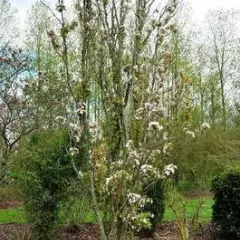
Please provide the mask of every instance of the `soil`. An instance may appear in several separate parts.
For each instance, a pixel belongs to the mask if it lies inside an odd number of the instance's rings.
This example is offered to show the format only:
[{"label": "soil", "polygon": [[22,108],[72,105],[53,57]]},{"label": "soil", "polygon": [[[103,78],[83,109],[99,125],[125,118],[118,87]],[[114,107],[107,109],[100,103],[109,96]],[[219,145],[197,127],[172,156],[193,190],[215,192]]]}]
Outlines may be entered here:
[{"label": "soil", "polygon": [[8,202],[4,201],[0,201],[0,210],[2,209],[15,208],[23,205],[22,204],[22,203],[18,201],[10,201]]},{"label": "soil", "polygon": [[202,227],[201,228],[196,235],[194,239],[195,240],[218,240],[223,238],[220,238],[219,229],[216,228],[213,224],[209,223],[207,224]]},{"label": "soil", "polygon": [[[99,232],[97,226],[93,224],[84,224],[86,225],[76,226],[72,228],[64,227],[59,228],[57,232],[57,240],[99,240]],[[136,236],[136,240],[179,240],[180,238],[178,232],[177,225],[173,222],[168,223],[160,224],[154,234],[148,231],[144,231],[140,233]],[[16,240],[14,239],[28,240],[28,236],[30,235],[31,229],[29,225],[23,224],[16,224],[4,224],[0,225],[0,240]],[[198,232],[191,240],[216,240],[220,239],[218,236],[218,232],[211,223],[203,226]]]},{"label": "soil", "polygon": [[212,192],[208,191],[203,191],[199,192],[191,191],[193,192],[189,191],[186,191],[188,192],[184,192],[182,193],[184,197],[191,199],[192,198],[201,197],[199,198],[211,197],[213,196]]}]

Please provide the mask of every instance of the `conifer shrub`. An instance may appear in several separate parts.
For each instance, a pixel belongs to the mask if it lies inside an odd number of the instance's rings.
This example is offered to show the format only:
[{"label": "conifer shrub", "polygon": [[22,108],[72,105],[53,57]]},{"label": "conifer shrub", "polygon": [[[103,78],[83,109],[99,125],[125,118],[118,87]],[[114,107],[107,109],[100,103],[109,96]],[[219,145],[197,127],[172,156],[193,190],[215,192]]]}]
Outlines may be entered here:
[{"label": "conifer shrub", "polygon": [[156,228],[158,223],[163,219],[165,207],[164,185],[163,183],[164,182],[158,182],[154,184],[153,184],[148,190],[146,194],[148,198],[152,199],[152,203],[147,203],[144,208],[145,213],[146,212],[150,212],[152,214],[151,223],[151,230],[154,231],[155,231]]},{"label": "conifer shrub", "polygon": [[63,131],[43,131],[32,134],[30,138],[20,152],[21,182],[21,189],[28,222],[33,226],[32,240],[46,240],[55,238],[55,234],[54,229],[57,222],[60,201],[66,198],[66,190],[71,183],[72,178],[76,175],[71,164],[71,160],[68,151],[70,144],[70,138],[67,132]]},{"label": "conifer shrub", "polygon": [[212,182],[212,190],[214,197],[215,202],[213,206],[213,212],[212,219],[215,224],[220,227],[221,234],[223,235],[225,239],[240,239],[240,170],[236,170],[225,173],[214,178]]}]

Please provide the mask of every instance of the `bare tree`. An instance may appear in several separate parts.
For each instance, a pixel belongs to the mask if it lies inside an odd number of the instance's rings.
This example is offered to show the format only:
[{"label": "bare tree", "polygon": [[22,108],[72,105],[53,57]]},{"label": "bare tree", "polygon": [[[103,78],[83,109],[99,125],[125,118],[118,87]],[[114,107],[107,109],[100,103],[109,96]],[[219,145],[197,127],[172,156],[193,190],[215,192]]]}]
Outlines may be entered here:
[{"label": "bare tree", "polygon": [[16,26],[16,15],[17,11],[12,7],[9,1],[10,0],[0,0],[0,46],[2,47],[10,42],[14,42],[13,41],[18,35],[18,30]]},{"label": "bare tree", "polygon": [[22,50],[15,50],[8,47],[1,50],[1,60],[0,64],[1,78],[0,105],[1,109],[0,120],[0,124],[1,138],[3,143],[1,151],[1,158],[0,165],[1,163],[0,174],[0,181],[5,180],[7,172],[11,166],[10,157],[11,153],[14,149],[14,148],[24,136],[30,133],[34,129],[33,124],[34,121],[31,109],[28,103],[27,97],[23,95],[24,85],[22,79],[26,73],[29,69],[29,61],[28,56],[23,53]]},{"label": "bare tree", "polygon": [[233,64],[235,60],[236,54],[234,54],[235,49],[234,45],[236,45],[236,41],[235,37],[236,27],[237,12],[233,11],[227,11],[219,10],[217,11],[210,11],[207,16],[207,20],[210,33],[209,40],[210,44],[209,49],[212,53],[210,61],[215,68],[215,70],[218,74],[219,82],[221,90],[222,119],[223,126],[226,128],[227,120],[227,114],[226,91],[232,86],[233,80],[231,75]]}]

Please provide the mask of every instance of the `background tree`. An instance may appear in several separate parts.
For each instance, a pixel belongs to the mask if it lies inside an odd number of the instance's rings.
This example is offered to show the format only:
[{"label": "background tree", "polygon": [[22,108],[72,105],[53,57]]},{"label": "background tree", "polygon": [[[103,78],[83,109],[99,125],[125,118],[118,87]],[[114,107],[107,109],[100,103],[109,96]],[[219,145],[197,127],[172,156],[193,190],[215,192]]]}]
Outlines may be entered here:
[{"label": "background tree", "polygon": [[10,3],[9,0],[1,0],[0,3],[0,10],[1,8],[0,15],[0,44],[1,48],[8,44],[13,42],[16,38],[18,35],[18,30],[16,26],[16,16],[17,12],[16,9],[13,8]]},{"label": "background tree", "polygon": [[213,50],[210,61],[218,76],[221,92],[222,117],[222,121],[224,128],[226,128],[228,111],[227,106],[226,97],[226,93],[232,88],[233,80],[233,70],[234,64],[233,64],[236,60],[236,56],[234,52],[236,48],[236,44],[237,42],[235,37],[236,25],[236,21],[237,13],[234,11],[224,11],[220,10],[218,11],[213,11],[209,12],[207,18],[210,35],[209,43],[210,41],[211,45],[209,47]]},{"label": "background tree", "polygon": [[[16,26],[16,11],[7,0],[1,0],[0,3],[0,73],[0,99],[1,109],[0,120],[1,142],[1,148],[0,155],[1,153],[0,168],[0,183],[4,182],[7,178],[7,174],[9,174],[10,160],[10,154],[21,138],[29,132],[31,127],[30,125],[31,117],[30,110],[27,105],[26,96],[22,95],[23,84],[21,80],[24,72],[29,69],[29,61],[28,54],[21,49],[19,49],[15,46],[18,39],[18,30]],[[26,119],[30,119],[28,123],[24,123]]]},{"label": "background tree", "polygon": [[0,122],[1,138],[3,143],[1,150],[1,159],[0,180],[1,182],[6,179],[8,170],[11,165],[10,162],[11,152],[14,151],[16,146],[22,138],[24,136],[34,130],[33,121],[32,108],[30,107],[29,102],[27,96],[23,95],[24,84],[23,82],[24,74],[26,74],[29,69],[29,59],[27,55],[21,50],[15,50],[7,47],[1,51],[2,61],[0,62],[1,76],[1,90],[0,95],[1,107]]}]

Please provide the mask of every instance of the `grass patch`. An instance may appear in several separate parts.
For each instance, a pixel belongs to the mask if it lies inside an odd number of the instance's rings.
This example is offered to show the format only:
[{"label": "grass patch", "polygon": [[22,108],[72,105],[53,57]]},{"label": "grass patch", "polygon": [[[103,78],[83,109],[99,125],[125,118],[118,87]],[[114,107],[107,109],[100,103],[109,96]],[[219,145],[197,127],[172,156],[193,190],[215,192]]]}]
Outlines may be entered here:
[{"label": "grass patch", "polygon": [[1,210],[0,211],[0,224],[11,223],[26,223],[26,221],[25,212],[23,207],[20,207],[16,208],[12,208]]},{"label": "grass patch", "polygon": [[[9,223],[26,223],[26,219],[24,209],[23,207],[20,207],[16,208],[11,208],[3,210],[0,210],[0,224]],[[212,209],[213,201],[211,197],[207,197],[205,198],[201,198],[204,199],[204,204],[200,210],[199,219],[200,222],[207,222],[211,220],[212,213]],[[190,218],[198,205],[200,198],[195,198],[191,199],[186,199],[187,215]],[[166,207],[163,221],[172,221],[176,220],[174,215],[168,205],[168,203],[166,203]],[[94,212],[92,212],[87,215],[85,222],[90,223],[95,222],[95,217],[93,213]]]},{"label": "grass patch", "polygon": [[[212,213],[212,209],[213,201],[211,197],[204,197],[206,198],[201,198],[202,199],[204,200],[204,203],[200,210],[199,215],[199,221],[202,222],[207,222],[211,220]],[[186,203],[186,207],[187,217],[191,218],[195,210],[199,203],[200,199],[200,198],[192,198],[194,199],[185,199]],[[168,203],[166,203],[166,207],[163,221],[170,221],[175,220],[175,217],[171,209],[169,208]]]}]

